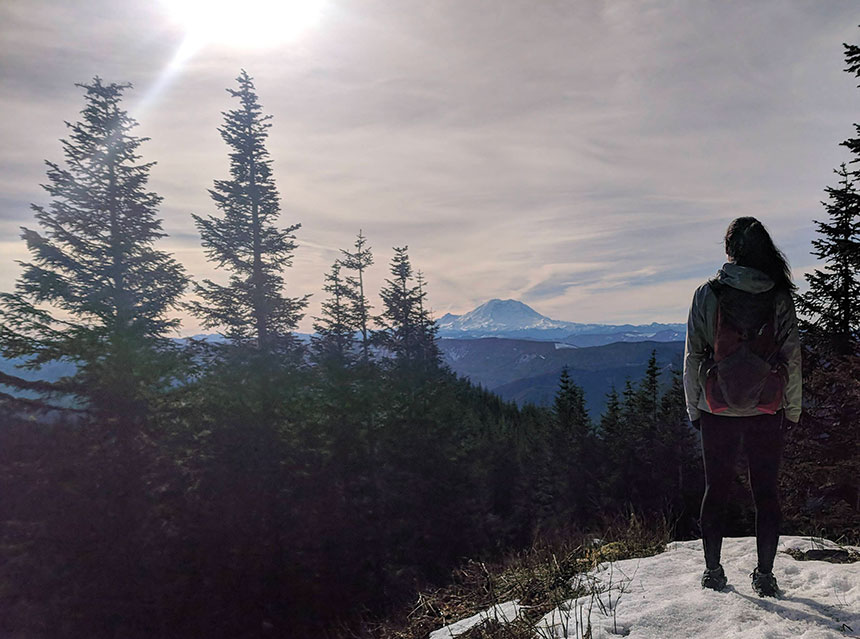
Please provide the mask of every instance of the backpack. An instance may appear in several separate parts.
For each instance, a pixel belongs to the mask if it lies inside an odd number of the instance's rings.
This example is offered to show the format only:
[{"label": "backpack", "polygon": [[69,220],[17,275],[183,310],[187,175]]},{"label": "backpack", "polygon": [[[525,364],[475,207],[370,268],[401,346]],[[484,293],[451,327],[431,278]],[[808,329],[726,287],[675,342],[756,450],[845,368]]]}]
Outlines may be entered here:
[{"label": "backpack", "polygon": [[718,300],[712,353],[704,368],[704,385],[705,396],[710,412],[718,414],[730,409],[741,412],[775,413],[781,408],[788,370],[778,359],[782,343],[777,343],[776,334],[775,290],[758,293],[749,293],[712,280],[710,285]]}]

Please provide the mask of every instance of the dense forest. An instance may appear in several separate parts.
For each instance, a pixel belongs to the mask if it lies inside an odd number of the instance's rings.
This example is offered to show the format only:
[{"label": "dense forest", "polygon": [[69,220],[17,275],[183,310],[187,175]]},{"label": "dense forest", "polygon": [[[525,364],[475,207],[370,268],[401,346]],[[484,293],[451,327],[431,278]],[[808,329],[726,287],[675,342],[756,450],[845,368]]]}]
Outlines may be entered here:
[{"label": "dense forest", "polygon": [[[442,363],[424,275],[413,269],[406,245],[394,248],[378,303],[365,284],[375,255],[361,230],[324,277],[324,302],[310,345],[293,334],[307,307],[307,295],[287,295],[286,279],[301,225],[279,226],[280,202],[266,145],[271,117],[264,115],[252,80],[243,70],[230,94],[237,101],[219,130],[229,152],[230,173],[210,190],[215,214],[194,217],[206,256],[225,277],[192,283],[183,266],[156,246],[164,235],[158,213],[161,197],[146,188],[151,163],[142,162],[134,121],[121,106],[127,84],[82,83],[85,106],[63,142],[64,163],[47,162],[47,206],[33,206],[39,230],[22,229],[32,260],[24,265],[14,292],[0,294],[0,353],[33,371],[57,360],[74,364],[74,373],[55,382],[4,374],[0,431],[0,630],[9,637],[197,637],[318,636],[356,614],[380,614],[412,598],[418,588],[443,581],[465,557],[486,557],[573,531],[597,531],[620,516],[670,525],[677,539],[695,538],[703,482],[696,434],[687,420],[681,379],[661,388],[654,356],[644,377],[610,393],[601,416],[587,414],[582,391],[563,370],[552,407],[515,406],[451,373]],[[803,318],[805,412],[800,425],[789,434],[783,476],[784,532],[823,534],[856,542],[860,536],[856,435],[860,409],[860,197],[857,193],[860,125],[845,144],[854,158],[838,170],[813,247],[822,264],[797,302]],[[174,339],[178,311],[190,312],[223,340]],[[751,534],[754,520],[749,498],[739,498],[729,534]],[[847,46],[848,71],[860,77],[860,47]]]}]

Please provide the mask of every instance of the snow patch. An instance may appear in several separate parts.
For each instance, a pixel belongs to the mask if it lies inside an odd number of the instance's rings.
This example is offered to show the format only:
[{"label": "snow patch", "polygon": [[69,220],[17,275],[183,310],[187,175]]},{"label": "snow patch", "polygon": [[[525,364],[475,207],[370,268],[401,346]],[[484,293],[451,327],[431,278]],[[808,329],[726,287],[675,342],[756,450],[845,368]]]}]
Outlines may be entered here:
[{"label": "snow patch", "polygon": [[[841,548],[828,540],[807,537],[783,536],[773,567],[783,594],[776,598],[759,598],[751,588],[750,573],[756,564],[755,538],[726,538],[723,543],[722,562],[729,580],[728,586],[720,592],[700,588],[700,580],[704,565],[701,540],[669,543],[665,552],[655,556],[601,564],[592,572],[574,577],[589,591],[587,595],[570,600],[548,613],[537,624],[534,635],[542,639],[581,639],[589,634],[594,639],[612,639],[623,635],[632,639],[724,639],[729,636],[768,639],[841,639],[860,636],[860,563],[837,564],[820,561],[798,561],[786,552]],[[451,633],[453,624],[431,634],[431,639],[454,636],[463,630]],[[486,619],[495,608],[468,619]],[[860,548],[842,547],[858,553]]]},{"label": "snow patch", "polygon": [[444,639],[454,637],[464,633],[473,627],[483,623],[489,620],[495,620],[502,623],[510,623],[518,616],[523,607],[519,605],[519,600],[515,600],[496,605],[488,610],[478,613],[467,618],[445,626],[433,632],[429,635],[429,639]]}]

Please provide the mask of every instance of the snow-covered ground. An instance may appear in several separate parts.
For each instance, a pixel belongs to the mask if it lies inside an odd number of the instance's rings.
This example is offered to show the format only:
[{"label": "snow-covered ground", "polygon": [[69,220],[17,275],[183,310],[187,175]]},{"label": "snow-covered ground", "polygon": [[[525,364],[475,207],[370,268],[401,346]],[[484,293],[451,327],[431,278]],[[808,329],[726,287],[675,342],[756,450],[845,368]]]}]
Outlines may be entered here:
[{"label": "snow-covered ground", "polygon": [[[581,639],[590,621],[592,639],[607,639],[624,636],[634,639],[832,639],[860,636],[860,563],[838,564],[821,561],[798,561],[783,551],[835,548],[833,542],[805,537],[783,536],[773,569],[783,594],[777,598],[760,598],[752,591],[749,574],[756,565],[755,538],[726,538],[723,543],[722,562],[730,584],[722,591],[703,590],[700,586],[703,563],[701,541],[674,542],[661,554],[648,558],[624,560],[600,565],[594,572],[578,577],[596,593],[573,600],[547,614],[535,628],[535,637]],[[431,639],[455,636],[487,618],[510,619],[520,610],[518,602],[507,602],[491,610],[431,633]]]}]

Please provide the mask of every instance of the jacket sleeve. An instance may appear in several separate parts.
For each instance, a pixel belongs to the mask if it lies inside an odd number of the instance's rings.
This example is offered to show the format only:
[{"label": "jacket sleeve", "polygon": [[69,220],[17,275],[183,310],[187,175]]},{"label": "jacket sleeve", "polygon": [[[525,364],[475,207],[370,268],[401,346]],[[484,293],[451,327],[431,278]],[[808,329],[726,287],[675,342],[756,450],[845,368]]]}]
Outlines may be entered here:
[{"label": "jacket sleeve", "polygon": [[787,366],[787,381],[784,393],[785,418],[796,423],[800,417],[802,409],[802,385],[801,350],[796,316],[794,304],[790,294],[786,294],[780,301],[777,308],[778,338],[783,341],[780,351],[780,358]]},{"label": "jacket sleeve", "polygon": [[699,369],[707,355],[709,347],[707,336],[704,298],[707,293],[707,283],[697,289],[693,297],[688,316],[686,335],[683,374],[684,387],[688,414],[691,421],[698,419],[700,415],[700,410],[698,406],[702,390],[699,379]]}]

